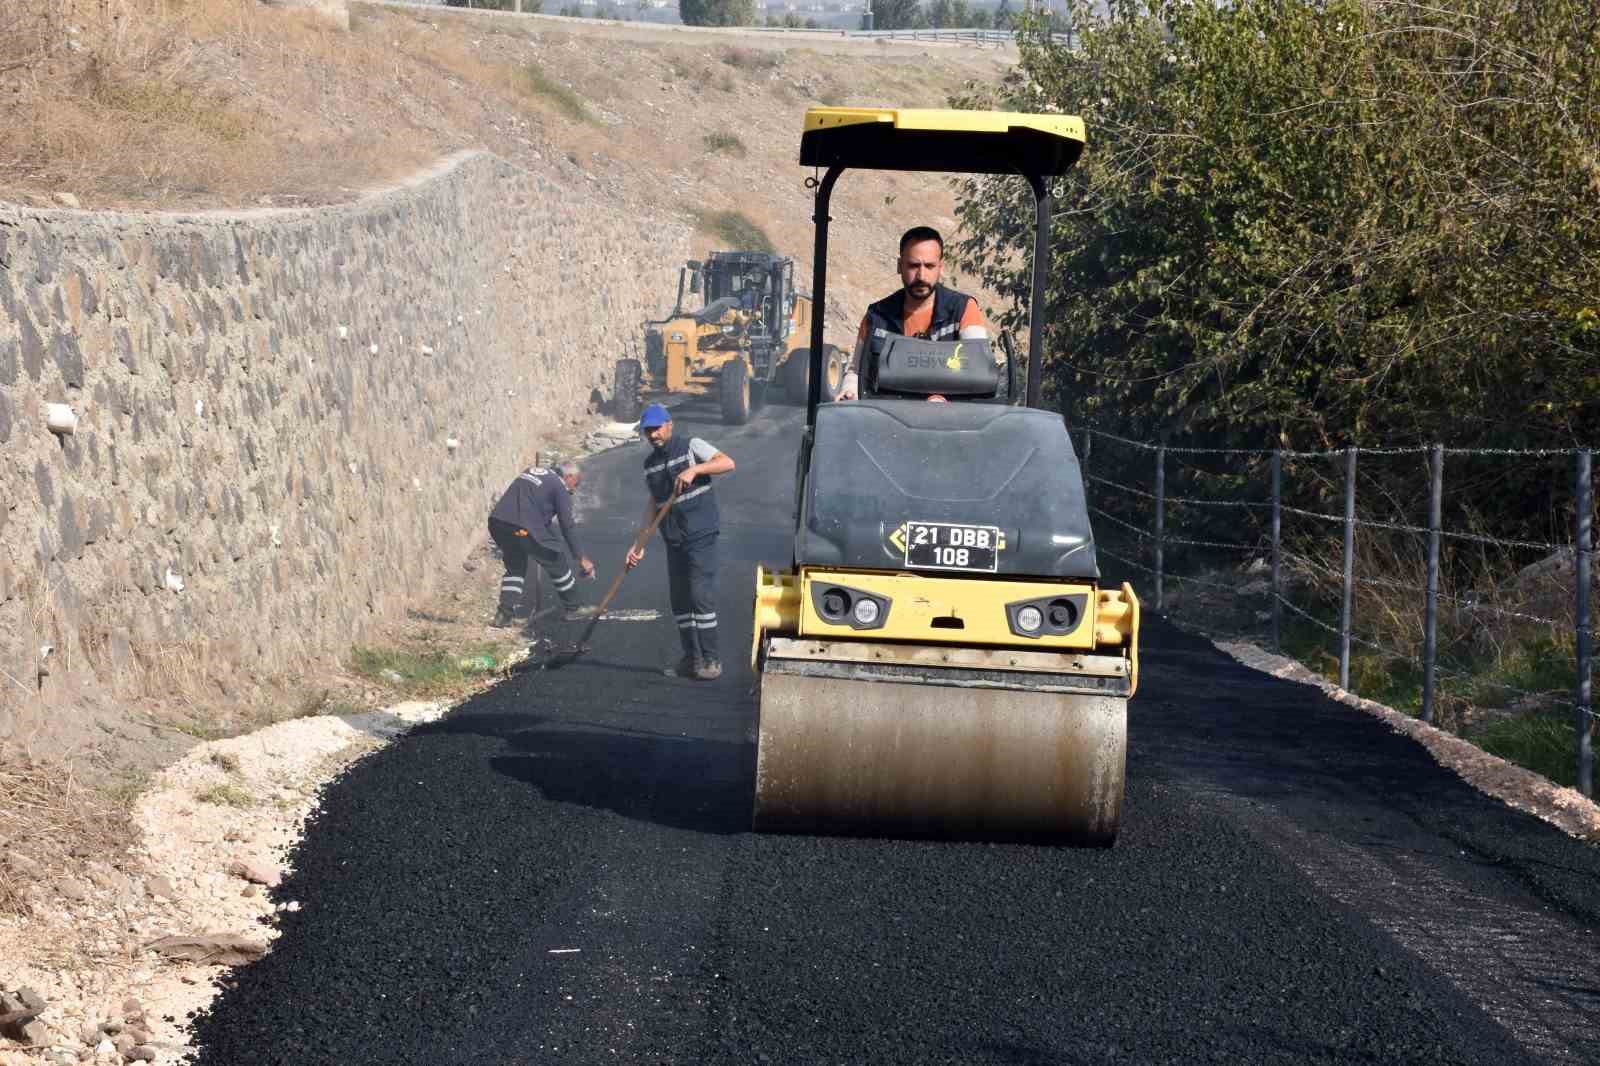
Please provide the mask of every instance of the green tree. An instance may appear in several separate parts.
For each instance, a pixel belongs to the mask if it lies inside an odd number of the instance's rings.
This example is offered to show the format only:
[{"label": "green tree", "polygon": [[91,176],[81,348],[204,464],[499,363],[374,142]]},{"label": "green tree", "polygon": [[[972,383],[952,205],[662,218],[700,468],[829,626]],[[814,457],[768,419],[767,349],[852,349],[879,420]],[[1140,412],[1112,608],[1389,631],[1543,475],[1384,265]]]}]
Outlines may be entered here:
[{"label": "green tree", "polygon": [[875,28],[885,30],[914,28],[924,19],[920,0],[872,0]]},{"label": "green tree", "polygon": [[[1088,421],[1149,439],[1166,432],[1215,443],[1318,447],[1441,440],[1465,446],[1555,445],[1600,439],[1600,38],[1588,0],[1445,0],[1429,5],[1341,0],[1160,0],[1145,7],[1072,3],[1073,49],[1029,19],[1022,21],[1020,77],[998,93],[969,98],[1025,110],[1060,110],[1085,116],[1089,145],[1079,166],[1057,186],[1061,204],[1051,267],[1048,389],[1075,425]],[[1006,319],[1020,325],[1033,211],[1017,182],[982,178],[964,182],[959,263],[998,291],[1018,295]]]},{"label": "green tree", "polygon": [[757,19],[755,0],[680,0],[679,9],[681,21],[688,25],[726,26],[737,25],[754,25]]}]

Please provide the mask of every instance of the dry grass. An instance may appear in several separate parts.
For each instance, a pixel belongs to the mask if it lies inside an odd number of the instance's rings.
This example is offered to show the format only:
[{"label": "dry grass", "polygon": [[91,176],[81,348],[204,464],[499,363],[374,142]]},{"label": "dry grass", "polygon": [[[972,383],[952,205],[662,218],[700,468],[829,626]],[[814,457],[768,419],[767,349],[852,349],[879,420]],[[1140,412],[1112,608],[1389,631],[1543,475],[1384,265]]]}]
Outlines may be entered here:
[{"label": "dry grass", "polygon": [[[312,15],[264,7],[254,0],[11,0],[0,14],[0,97],[16,105],[2,125],[9,149],[0,159],[0,183],[24,191],[20,198],[46,202],[54,192],[71,191],[90,204],[139,204],[176,198],[201,205],[252,203],[269,196],[311,201],[343,198],[350,188],[404,173],[436,153],[438,146],[360,118],[379,109],[384,72],[396,73],[394,52],[373,40],[339,33]],[[285,152],[285,139],[297,142],[295,152]]]},{"label": "dry grass", "polygon": [[782,65],[784,56],[782,52],[773,50],[744,47],[731,47],[724,50],[722,57],[722,62],[735,68],[752,72],[763,72],[772,70]]},{"label": "dry grass", "polygon": [[21,754],[0,766],[0,857],[0,914],[17,914],[26,909],[25,887],[31,883],[52,882],[80,865],[79,856],[113,852],[128,838],[128,811],[103,790],[82,783],[73,759],[35,761]]}]

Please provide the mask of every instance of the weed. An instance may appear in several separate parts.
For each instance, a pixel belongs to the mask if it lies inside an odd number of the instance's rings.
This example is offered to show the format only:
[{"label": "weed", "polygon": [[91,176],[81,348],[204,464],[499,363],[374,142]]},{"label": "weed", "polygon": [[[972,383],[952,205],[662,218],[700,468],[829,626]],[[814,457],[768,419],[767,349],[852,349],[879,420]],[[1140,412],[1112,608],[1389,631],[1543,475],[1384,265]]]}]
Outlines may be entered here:
[{"label": "weed", "polygon": [[432,646],[419,649],[358,647],[353,650],[350,664],[353,671],[363,676],[408,693],[423,695],[445,695],[483,677],[482,672],[462,667],[462,661],[481,655],[498,656],[503,648],[493,643],[478,642],[459,649],[450,649]]},{"label": "weed", "polygon": [[817,101],[824,106],[835,107],[844,105],[845,99],[843,92],[836,88],[830,87],[818,92]]},{"label": "weed", "polygon": [[747,155],[747,150],[743,142],[737,135],[723,131],[718,131],[704,135],[704,142],[708,152],[719,153],[741,158]]},{"label": "weed", "polygon": [[105,794],[107,801],[119,810],[131,810],[138,798],[149,786],[151,775],[148,771],[130,771],[121,775],[113,784],[108,787]]},{"label": "weed", "polygon": [[722,62],[737,69],[755,72],[773,70],[782,64],[783,56],[781,52],[769,50],[744,47],[733,47],[725,50],[722,55]]},{"label": "weed", "polygon": [[574,91],[550,77],[536,63],[528,63],[522,68],[519,88],[528,95],[548,100],[563,114],[572,120],[591,125],[599,125],[583,101]]},{"label": "weed", "polygon": [[224,738],[230,734],[226,728],[216,723],[200,722],[186,720],[174,723],[171,727],[178,732],[201,741],[210,741]]},{"label": "weed", "polygon": [[741,212],[729,210],[723,211],[713,211],[691,206],[689,210],[695,221],[697,228],[718,238],[723,247],[732,250],[756,251],[772,253],[776,250],[774,244],[764,230]]},{"label": "weed", "polygon": [[240,769],[240,760],[237,754],[227,752],[213,751],[208,758],[211,763],[229,773],[238,773]]},{"label": "weed", "polygon": [[224,783],[211,786],[196,792],[194,797],[200,802],[243,809],[255,806],[257,801],[253,795],[236,785]]},{"label": "weed", "polygon": [[725,74],[718,83],[718,87],[723,93],[733,94],[737,89],[737,84],[731,76]]},{"label": "weed", "polygon": [[1531,712],[1493,722],[1470,737],[1482,749],[1542,775],[1559,785],[1572,786],[1576,782],[1577,750],[1576,730],[1570,718],[1538,712]]}]

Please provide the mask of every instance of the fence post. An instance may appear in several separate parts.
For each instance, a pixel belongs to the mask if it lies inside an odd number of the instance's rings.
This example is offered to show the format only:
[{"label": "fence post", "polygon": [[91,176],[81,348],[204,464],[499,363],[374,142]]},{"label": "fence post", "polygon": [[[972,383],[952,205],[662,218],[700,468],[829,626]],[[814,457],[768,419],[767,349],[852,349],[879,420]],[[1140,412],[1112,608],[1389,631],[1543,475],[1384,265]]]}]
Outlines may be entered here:
[{"label": "fence post", "polygon": [[1591,675],[1593,647],[1590,604],[1591,563],[1593,551],[1592,524],[1593,510],[1590,449],[1579,449],[1576,455],[1575,500],[1575,579],[1576,591],[1575,618],[1577,663],[1576,708],[1577,748],[1577,788],[1586,797],[1593,798],[1593,758],[1591,733],[1592,689]]},{"label": "fence post", "polygon": [[1343,582],[1339,661],[1339,687],[1348,690],[1351,641],[1351,622],[1353,598],[1353,561],[1356,465],[1357,455],[1354,446],[1346,448],[1343,538]]},{"label": "fence post", "polygon": [[1155,607],[1158,612],[1163,610],[1164,600],[1163,586],[1164,568],[1164,464],[1166,448],[1164,444],[1157,448],[1157,462],[1155,476],[1155,516],[1154,531]]},{"label": "fence post", "polygon": [[1430,484],[1429,529],[1427,556],[1427,578],[1423,659],[1423,681],[1421,721],[1432,723],[1435,691],[1436,657],[1436,635],[1442,513],[1443,446],[1435,443],[1430,453]]},{"label": "fence post", "polygon": [[1271,636],[1273,651],[1281,651],[1281,492],[1282,449],[1274,449],[1271,459],[1271,591],[1272,595],[1271,614]]}]

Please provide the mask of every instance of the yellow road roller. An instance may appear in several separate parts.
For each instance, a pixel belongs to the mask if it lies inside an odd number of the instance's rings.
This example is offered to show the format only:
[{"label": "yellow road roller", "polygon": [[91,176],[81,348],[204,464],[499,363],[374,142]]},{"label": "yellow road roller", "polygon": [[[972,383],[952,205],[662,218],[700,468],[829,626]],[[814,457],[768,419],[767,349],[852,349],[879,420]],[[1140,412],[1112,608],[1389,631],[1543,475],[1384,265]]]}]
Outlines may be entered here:
[{"label": "yellow road roller", "polygon": [[[821,368],[813,365],[796,482],[796,533],[790,569],[757,572],[752,658],[759,684],[758,750],[753,819],[757,831],[1111,845],[1118,834],[1124,788],[1128,701],[1137,687],[1139,604],[1130,586],[1102,587],[1078,460],[1060,414],[1040,408],[1042,315],[1051,208],[1046,178],[1066,173],[1082,152],[1085,131],[1079,117],[991,112],[821,107],[807,111],[799,162],[823,173],[815,185],[814,299],[825,306],[829,199],[837,179],[848,169],[1015,174],[1030,183],[1036,206],[1026,390],[1017,396],[1015,360],[998,360],[988,341],[888,337],[875,361],[864,360],[856,401],[821,403]],[[824,352],[821,315],[810,322],[813,362]]]}]

